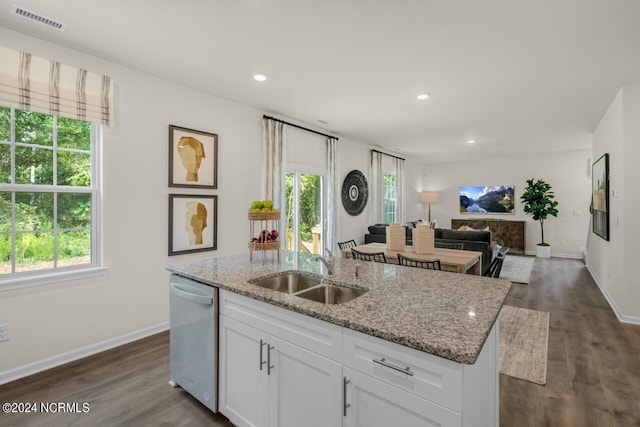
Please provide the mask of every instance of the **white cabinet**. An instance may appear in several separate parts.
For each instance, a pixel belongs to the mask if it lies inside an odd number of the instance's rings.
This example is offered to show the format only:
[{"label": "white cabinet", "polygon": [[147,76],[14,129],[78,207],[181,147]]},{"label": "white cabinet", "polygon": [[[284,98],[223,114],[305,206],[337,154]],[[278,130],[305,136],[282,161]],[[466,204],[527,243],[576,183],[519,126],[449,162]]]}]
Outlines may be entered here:
[{"label": "white cabinet", "polygon": [[265,335],[256,329],[221,315],[219,319],[219,361],[220,365],[219,374],[219,410],[238,426],[262,426],[267,425],[266,398],[266,377],[263,373],[265,356],[261,338]]},{"label": "white cabinet", "polygon": [[499,411],[498,352],[498,322],[496,322],[474,365],[461,364],[354,331],[343,329],[343,372],[346,382],[345,391],[347,407],[344,426],[356,426],[360,427],[397,425],[406,426],[449,426],[453,427],[498,426]]},{"label": "white cabinet", "polygon": [[471,365],[461,364],[341,327],[229,292],[220,290],[220,359],[219,410],[237,426],[312,427],[440,426],[465,427],[498,426],[498,321],[494,326],[475,364]]},{"label": "white cabinet", "polygon": [[437,426],[461,426],[461,415],[403,390],[392,385],[351,369],[344,367],[346,409],[344,427],[384,427],[393,426],[414,427]]},{"label": "white cabinet", "polygon": [[342,365],[282,340],[269,337],[269,343],[272,347],[271,359],[272,365],[268,382],[268,398],[269,426],[278,427],[325,427],[342,425],[342,397],[339,392],[342,379]]},{"label": "white cabinet", "polygon": [[[243,312],[248,316],[237,316],[252,322],[261,320],[266,329],[277,332],[275,325],[282,314],[277,307],[268,307],[261,303],[233,295],[227,295],[227,299],[221,302],[221,307],[226,305],[227,310],[221,309],[220,322],[220,367],[219,410],[237,426],[255,426],[292,427],[305,426],[329,427],[342,425],[342,396],[340,392],[342,381],[342,368],[341,364],[229,316]],[[285,329],[294,336],[307,330],[308,325],[298,325],[293,315]],[[243,304],[255,305],[257,310],[243,311],[238,307],[251,308]],[[273,311],[272,316],[267,313],[260,319],[261,310]],[[248,301],[240,301],[241,305],[236,304],[238,297]]]}]

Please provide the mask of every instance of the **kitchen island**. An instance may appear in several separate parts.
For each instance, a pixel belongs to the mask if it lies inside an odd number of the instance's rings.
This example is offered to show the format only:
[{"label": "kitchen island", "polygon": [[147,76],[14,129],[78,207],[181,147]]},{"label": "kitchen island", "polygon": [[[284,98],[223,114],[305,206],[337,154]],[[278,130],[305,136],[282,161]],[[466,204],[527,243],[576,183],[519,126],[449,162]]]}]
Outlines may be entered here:
[{"label": "kitchen island", "polygon": [[[282,252],[278,260],[250,261],[248,255],[214,258],[171,265],[166,268],[175,274],[220,288],[220,411],[238,425],[294,425],[304,416],[307,425],[353,425],[384,425],[387,415],[391,424],[404,425],[469,425],[498,425],[498,364],[497,317],[511,284],[505,280],[337,258],[333,275],[327,276],[324,265],[308,254]],[[369,291],[343,304],[328,305],[258,286],[248,281],[261,277],[280,275],[287,271],[298,271],[325,277],[326,281]],[[313,360],[323,375],[310,374],[306,379],[301,365],[289,371],[289,376],[277,378],[288,369],[285,360]],[[254,414],[244,414],[241,407],[254,408],[255,404],[243,405],[241,395],[260,403]],[[309,404],[304,397],[324,387],[330,391]],[[291,393],[293,386],[282,387],[296,378],[305,378],[298,393]],[[236,366],[247,353],[259,353],[259,358],[246,360],[247,367],[240,369]],[[248,385],[244,391],[233,388],[252,381],[262,383],[261,387]],[[288,423],[283,413],[294,407],[299,415],[289,414],[292,421]],[[276,379],[269,381],[259,375],[273,375]],[[247,366],[254,366],[256,372],[249,375]],[[321,410],[317,416],[312,409],[319,406]]]}]

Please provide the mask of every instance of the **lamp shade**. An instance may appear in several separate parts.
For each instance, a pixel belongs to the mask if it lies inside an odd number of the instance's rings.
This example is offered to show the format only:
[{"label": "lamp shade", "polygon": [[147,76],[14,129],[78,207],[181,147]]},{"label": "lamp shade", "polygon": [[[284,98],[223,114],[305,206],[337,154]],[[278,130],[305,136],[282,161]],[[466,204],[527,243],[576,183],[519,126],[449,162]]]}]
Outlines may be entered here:
[{"label": "lamp shade", "polygon": [[433,203],[438,202],[438,198],[439,194],[438,192],[430,191],[424,191],[420,193],[420,201],[423,203]]}]

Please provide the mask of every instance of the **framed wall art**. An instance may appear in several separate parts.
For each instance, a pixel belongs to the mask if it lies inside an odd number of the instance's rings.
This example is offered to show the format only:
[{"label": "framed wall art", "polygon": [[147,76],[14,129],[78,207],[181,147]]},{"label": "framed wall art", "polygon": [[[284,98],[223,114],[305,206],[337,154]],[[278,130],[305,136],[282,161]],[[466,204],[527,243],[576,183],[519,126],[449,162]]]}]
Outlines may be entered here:
[{"label": "framed wall art", "polygon": [[218,138],[217,134],[189,129],[173,125],[169,125],[169,187],[181,187],[196,188],[217,189],[217,154]]},{"label": "framed wall art", "polygon": [[217,195],[195,195],[169,194],[169,231],[168,252],[169,256],[181,254],[217,250]]},{"label": "framed wall art", "polygon": [[610,228],[609,225],[609,155],[606,153],[593,163],[592,170],[592,219],[593,233],[608,241]]},{"label": "framed wall art", "polygon": [[464,186],[459,188],[460,213],[465,214],[469,213],[474,214],[515,214],[515,186],[511,185],[503,185],[501,186]]}]

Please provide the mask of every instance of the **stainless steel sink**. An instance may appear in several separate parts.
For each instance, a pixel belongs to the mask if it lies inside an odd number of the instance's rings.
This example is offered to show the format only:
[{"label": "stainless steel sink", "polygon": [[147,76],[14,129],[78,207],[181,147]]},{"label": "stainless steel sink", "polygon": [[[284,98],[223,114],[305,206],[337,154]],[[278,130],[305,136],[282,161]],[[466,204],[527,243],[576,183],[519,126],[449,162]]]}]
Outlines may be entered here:
[{"label": "stainless steel sink", "polygon": [[348,287],[331,284],[322,284],[317,286],[295,293],[296,296],[321,303],[330,304],[341,304],[351,300],[360,296],[367,292],[366,290],[359,289]]},{"label": "stainless steel sink", "polygon": [[320,276],[300,271],[287,271],[275,276],[260,277],[249,280],[248,282],[257,286],[285,293],[292,294],[299,297],[318,302],[328,304],[341,304],[360,296],[369,291],[360,289],[325,282],[331,281]]},{"label": "stainless steel sink", "polygon": [[322,277],[307,274],[297,271],[291,271],[280,275],[264,278],[257,278],[249,280],[248,282],[261,287],[292,294],[312,287],[320,284],[322,280]]}]

